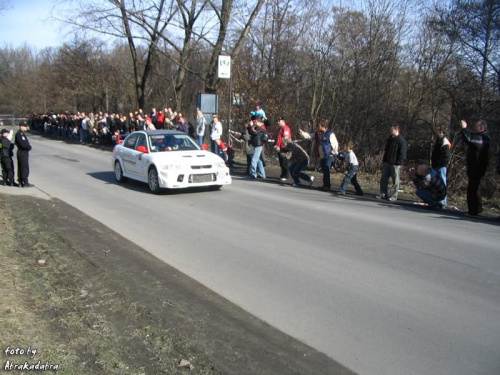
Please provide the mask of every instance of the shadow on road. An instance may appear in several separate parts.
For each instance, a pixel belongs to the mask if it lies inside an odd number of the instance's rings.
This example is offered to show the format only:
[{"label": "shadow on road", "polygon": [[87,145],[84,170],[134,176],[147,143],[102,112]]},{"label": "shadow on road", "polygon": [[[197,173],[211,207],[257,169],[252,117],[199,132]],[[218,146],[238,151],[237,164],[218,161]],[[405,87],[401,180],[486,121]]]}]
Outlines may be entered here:
[{"label": "shadow on road", "polygon": [[[134,191],[145,194],[152,194],[149,189],[147,184],[136,180],[128,179],[126,182],[120,183],[116,181],[113,171],[108,171],[104,172],[93,172],[86,174],[96,179],[104,182],[108,184],[116,185],[128,190]],[[215,193],[218,191],[212,189],[209,187],[192,187],[194,188],[172,189],[162,189],[159,195],[177,195],[197,193],[203,193],[208,192]]]}]

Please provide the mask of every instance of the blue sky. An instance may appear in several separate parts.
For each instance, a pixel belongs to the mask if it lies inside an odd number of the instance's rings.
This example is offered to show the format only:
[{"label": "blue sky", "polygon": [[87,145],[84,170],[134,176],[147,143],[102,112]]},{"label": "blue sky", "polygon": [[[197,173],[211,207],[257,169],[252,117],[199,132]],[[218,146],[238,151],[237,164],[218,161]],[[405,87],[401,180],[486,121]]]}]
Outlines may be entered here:
[{"label": "blue sky", "polygon": [[38,50],[48,47],[57,47],[63,42],[60,30],[60,25],[57,21],[50,20],[50,12],[57,0],[10,0],[10,7],[0,13],[0,47],[12,46],[16,48],[25,44]]}]

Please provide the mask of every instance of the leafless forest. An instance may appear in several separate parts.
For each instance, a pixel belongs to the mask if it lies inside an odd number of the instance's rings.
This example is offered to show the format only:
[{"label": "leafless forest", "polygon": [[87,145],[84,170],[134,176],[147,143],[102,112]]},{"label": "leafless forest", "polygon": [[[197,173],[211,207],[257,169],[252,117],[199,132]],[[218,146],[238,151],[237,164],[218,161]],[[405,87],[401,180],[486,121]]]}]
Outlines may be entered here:
[{"label": "leafless forest", "polygon": [[[353,139],[366,171],[374,172],[391,124],[398,124],[409,144],[409,161],[428,160],[437,126],[445,126],[453,143],[450,183],[462,187],[464,147],[460,144],[458,125],[460,118],[472,123],[478,119],[487,120],[492,137],[492,160],[497,149],[500,130],[500,0],[194,0],[63,0],[53,13],[54,21],[63,21],[72,36],[58,47],[40,50],[27,46],[16,48],[5,46],[0,49],[0,112],[25,116],[30,113],[92,111],[124,113],[141,108],[148,113],[152,107],[180,109],[194,119],[196,107],[195,97],[198,92],[219,93],[221,119],[227,118],[230,103],[234,128],[241,127],[256,103],[262,103],[270,119],[279,114],[285,116],[292,129],[310,129],[310,118],[328,118],[341,143]],[[232,56],[232,101],[229,96],[229,81],[217,79],[217,58],[221,53]]]}]

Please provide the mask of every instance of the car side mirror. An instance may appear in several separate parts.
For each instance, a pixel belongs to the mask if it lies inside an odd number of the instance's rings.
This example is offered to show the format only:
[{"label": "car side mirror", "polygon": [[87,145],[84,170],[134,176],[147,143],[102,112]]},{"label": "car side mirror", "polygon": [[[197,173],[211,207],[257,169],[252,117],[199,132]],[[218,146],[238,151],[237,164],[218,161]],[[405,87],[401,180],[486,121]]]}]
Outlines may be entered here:
[{"label": "car side mirror", "polygon": [[137,149],[138,152],[147,153],[148,153],[148,150],[146,146],[138,146]]}]

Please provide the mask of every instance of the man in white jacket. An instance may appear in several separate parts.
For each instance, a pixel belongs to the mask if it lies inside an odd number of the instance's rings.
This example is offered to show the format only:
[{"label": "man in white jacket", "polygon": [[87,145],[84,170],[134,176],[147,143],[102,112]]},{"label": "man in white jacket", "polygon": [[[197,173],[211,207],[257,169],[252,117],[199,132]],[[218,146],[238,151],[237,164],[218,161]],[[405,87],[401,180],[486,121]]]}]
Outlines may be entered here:
[{"label": "man in white jacket", "polygon": [[216,141],[221,139],[222,134],[223,130],[222,125],[220,122],[217,114],[213,114],[213,120],[211,126],[211,131],[210,135],[211,141],[211,151],[216,154],[219,154],[219,149]]}]

